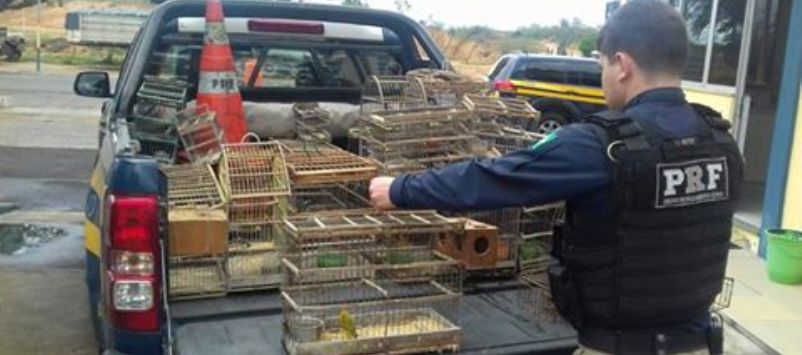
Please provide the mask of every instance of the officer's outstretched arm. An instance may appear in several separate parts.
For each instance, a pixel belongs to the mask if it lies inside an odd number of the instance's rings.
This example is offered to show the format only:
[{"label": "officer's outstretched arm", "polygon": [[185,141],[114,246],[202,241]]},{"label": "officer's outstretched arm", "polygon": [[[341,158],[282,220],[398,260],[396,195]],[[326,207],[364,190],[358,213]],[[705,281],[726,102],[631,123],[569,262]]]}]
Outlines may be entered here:
[{"label": "officer's outstretched arm", "polygon": [[395,207],[411,209],[433,209],[453,211],[482,210],[520,206],[533,206],[572,198],[602,187],[611,181],[601,142],[590,129],[582,125],[573,125],[557,131],[531,148],[511,153],[500,158],[478,159],[449,166],[441,169],[428,171],[420,175],[405,175],[394,180],[390,188],[390,198]]}]

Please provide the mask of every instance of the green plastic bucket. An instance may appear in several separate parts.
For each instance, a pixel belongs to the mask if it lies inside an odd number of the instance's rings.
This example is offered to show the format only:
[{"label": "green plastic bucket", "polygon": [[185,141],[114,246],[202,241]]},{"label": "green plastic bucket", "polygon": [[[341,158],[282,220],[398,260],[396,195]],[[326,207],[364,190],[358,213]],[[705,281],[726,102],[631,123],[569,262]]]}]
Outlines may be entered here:
[{"label": "green plastic bucket", "polygon": [[787,284],[802,284],[802,232],[782,229],[772,229],[765,232],[768,239],[767,257],[768,261],[768,272],[770,280],[778,283]]}]

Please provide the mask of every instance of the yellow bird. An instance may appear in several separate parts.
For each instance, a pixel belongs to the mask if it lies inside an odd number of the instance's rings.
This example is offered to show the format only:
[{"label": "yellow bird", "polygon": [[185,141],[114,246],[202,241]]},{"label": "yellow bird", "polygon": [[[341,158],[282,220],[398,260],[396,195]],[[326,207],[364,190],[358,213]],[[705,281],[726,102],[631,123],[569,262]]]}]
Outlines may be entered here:
[{"label": "yellow bird", "polygon": [[346,335],[348,339],[356,339],[357,335],[356,324],[352,316],[347,309],[343,308],[340,313],[339,316],[340,325]]}]

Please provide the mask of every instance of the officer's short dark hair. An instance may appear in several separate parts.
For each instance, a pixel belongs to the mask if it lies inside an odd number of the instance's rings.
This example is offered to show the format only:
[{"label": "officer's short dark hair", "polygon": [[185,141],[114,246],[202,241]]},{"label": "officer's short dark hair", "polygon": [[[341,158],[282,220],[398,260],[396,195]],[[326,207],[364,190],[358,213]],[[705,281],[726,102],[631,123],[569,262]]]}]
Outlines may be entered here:
[{"label": "officer's short dark hair", "polygon": [[597,45],[599,52],[610,58],[618,52],[624,52],[632,56],[640,68],[647,72],[677,75],[681,75],[684,69],[688,48],[688,34],[683,19],[675,9],[666,3],[654,0],[634,0],[625,4],[613,13],[601,30]]}]

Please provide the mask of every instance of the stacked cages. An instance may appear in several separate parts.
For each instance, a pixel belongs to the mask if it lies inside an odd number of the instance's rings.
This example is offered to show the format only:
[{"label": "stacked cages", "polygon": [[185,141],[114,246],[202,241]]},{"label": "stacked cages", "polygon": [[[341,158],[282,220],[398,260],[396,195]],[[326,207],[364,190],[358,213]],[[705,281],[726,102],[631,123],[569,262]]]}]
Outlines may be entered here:
[{"label": "stacked cages", "polygon": [[332,124],[331,117],[329,112],[319,107],[319,103],[297,103],[292,107],[296,117],[296,129],[299,140],[307,142],[320,143],[325,143],[330,142],[332,138],[330,134],[325,128]]},{"label": "stacked cages", "polygon": [[487,85],[483,82],[471,80],[454,72],[428,69],[417,69],[406,74],[408,80],[415,82],[424,89],[426,96],[428,105],[438,107],[453,107],[458,105],[465,94],[480,94],[487,90]]},{"label": "stacked cages", "polygon": [[457,350],[462,340],[458,317],[463,275],[460,262],[433,249],[431,244],[439,235],[457,233],[460,227],[459,223],[429,211],[392,212],[384,214],[373,212],[347,211],[293,216],[285,219],[282,246],[285,253],[282,262],[284,269],[282,292],[284,311],[284,342],[289,354],[311,354],[400,353]]},{"label": "stacked cages", "polygon": [[402,76],[371,76],[366,81],[362,89],[361,114],[367,114],[380,111],[402,110],[426,107],[427,103],[425,88],[418,81],[411,81]]},{"label": "stacked cages", "polygon": [[467,110],[442,108],[414,109],[402,111],[389,111],[363,116],[361,129],[351,130],[351,138],[357,141],[360,155],[372,158],[380,162],[384,174],[396,175],[403,173],[412,173],[461,161],[485,154],[478,139],[468,128],[473,116]]},{"label": "stacked cages", "polygon": [[226,266],[229,278],[229,291],[250,290],[277,287],[280,277],[280,262],[275,242],[276,227],[287,213],[290,184],[283,151],[279,144],[275,142],[253,143],[227,144],[222,146],[222,160],[220,166],[220,173],[224,194],[228,202],[228,217],[231,226],[228,255]]},{"label": "stacked cages", "polygon": [[133,116],[131,136],[138,141],[140,153],[152,156],[164,163],[174,163],[179,145],[179,139],[176,132],[176,115],[186,107],[189,84],[186,80],[174,78],[162,78],[154,76],[145,76],[137,94],[137,98]]},{"label": "stacked cages", "polygon": [[219,161],[222,151],[221,145],[224,141],[223,132],[216,120],[216,115],[205,106],[196,108],[185,109],[176,115],[177,132],[189,160],[193,163],[200,163],[215,164]]},{"label": "stacked cages", "polygon": [[167,244],[168,296],[172,300],[220,296],[226,293],[226,277],[224,267],[228,244],[228,223],[224,208],[225,202],[221,188],[210,165],[174,165],[161,167],[168,180],[168,211],[169,235]]},{"label": "stacked cages", "polygon": [[506,127],[516,128],[522,130],[529,130],[533,127],[537,127],[538,120],[540,119],[540,113],[536,110],[527,102],[521,99],[493,97],[481,95],[469,94],[463,97],[461,106],[475,114],[478,118],[478,122],[491,123]]}]

